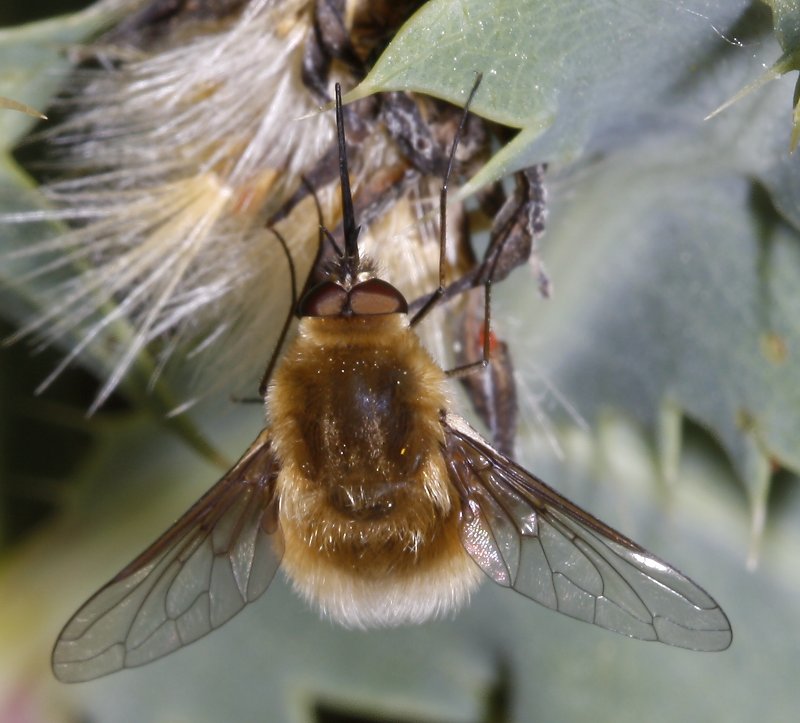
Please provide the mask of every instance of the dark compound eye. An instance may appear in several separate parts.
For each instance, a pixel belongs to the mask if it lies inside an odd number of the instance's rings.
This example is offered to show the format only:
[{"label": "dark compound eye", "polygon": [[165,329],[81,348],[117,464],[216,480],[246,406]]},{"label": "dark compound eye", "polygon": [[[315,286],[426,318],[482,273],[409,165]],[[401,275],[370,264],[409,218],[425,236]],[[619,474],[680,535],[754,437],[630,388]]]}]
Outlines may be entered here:
[{"label": "dark compound eye", "polygon": [[299,316],[317,317],[338,316],[343,314],[347,303],[348,295],[345,289],[337,283],[330,281],[324,281],[310,290],[302,300],[299,306]]},{"label": "dark compound eye", "polygon": [[408,305],[406,300],[396,288],[387,282],[377,278],[373,278],[356,285],[351,289],[349,297],[351,310],[354,315],[375,315],[408,312]]}]

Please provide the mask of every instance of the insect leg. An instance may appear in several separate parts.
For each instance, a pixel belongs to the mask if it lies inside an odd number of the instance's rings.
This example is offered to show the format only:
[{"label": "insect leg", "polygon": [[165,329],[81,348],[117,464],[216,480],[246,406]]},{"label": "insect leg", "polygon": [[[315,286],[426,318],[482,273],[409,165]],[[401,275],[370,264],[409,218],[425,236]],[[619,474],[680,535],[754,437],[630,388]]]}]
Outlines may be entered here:
[{"label": "insect leg", "polygon": [[[492,332],[490,336],[491,356],[489,364],[483,374],[470,374],[460,377],[459,381],[465,390],[476,413],[491,434],[495,447],[507,456],[513,458],[518,416],[518,403],[512,356],[508,344]],[[459,343],[456,353],[456,364],[479,358],[485,336],[482,302],[476,295],[469,294],[459,327]]]},{"label": "insect leg", "polygon": [[483,359],[465,364],[447,372],[449,376],[458,377],[486,367],[490,361],[492,339],[490,317],[491,288],[493,283],[505,279],[514,268],[534,258],[533,264],[538,276],[540,292],[544,297],[549,297],[551,285],[537,254],[536,241],[543,234],[546,215],[545,194],[543,176],[546,164],[538,164],[516,173],[516,188],[514,194],[505,201],[495,218],[489,244],[483,259],[473,278],[473,286],[483,282],[485,293],[485,310],[483,338]]},{"label": "insect leg", "polygon": [[[469,107],[482,80],[482,74],[478,73],[474,84],[465,105],[464,112],[455,135],[444,176],[440,194],[439,263],[439,282],[437,288],[413,317],[411,321],[412,327],[419,323],[443,298],[445,294],[446,225],[447,192],[449,179],[451,174],[457,147],[467,119]],[[491,293],[487,289],[487,294]]]},{"label": "insect leg", "polygon": [[527,262],[532,266],[537,279],[541,295],[546,298],[550,296],[551,285],[538,252],[538,239],[544,234],[547,214],[547,194],[543,179],[548,165],[541,162],[514,174],[515,188],[511,197],[492,200],[492,207],[482,209],[489,215],[494,217],[489,244],[482,265],[484,269],[496,254],[498,259],[493,272],[493,281],[503,280],[514,268]]},{"label": "insect leg", "polygon": [[263,399],[266,393],[268,383],[274,369],[280,351],[283,345],[289,329],[297,304],[297,287],[295,266],[289,249],[285,239],[276,229],[270,228],[284,251],[290,271],[290,277],[292,300],[290,308],[286,315],[282,328],[274,349],[259,385],[259,396]]}]

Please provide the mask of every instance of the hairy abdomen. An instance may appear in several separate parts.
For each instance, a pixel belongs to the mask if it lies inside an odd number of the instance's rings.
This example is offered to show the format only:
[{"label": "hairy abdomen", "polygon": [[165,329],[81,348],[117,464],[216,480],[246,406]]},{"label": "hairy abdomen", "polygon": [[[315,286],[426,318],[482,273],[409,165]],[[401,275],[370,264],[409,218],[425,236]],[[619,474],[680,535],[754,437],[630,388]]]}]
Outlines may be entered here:
[{"label": "hairy abdomen", "polygon": [[300,334],[276,374],[277,384],[269,390],[268,401],[276,450],[282,469],[277,488],[280,499],[280,521],[285,543],[284,569],[300,591],[338,621],[351,626],[391,625],[422,620],[454,608],[464,602],[481,575],[462,547],[459,535],[459,500],[448,480],[442,457],[440,411],[445,408],[444,375],[407,328],[405,317],[393,315],[370,318],[302,319]]}]

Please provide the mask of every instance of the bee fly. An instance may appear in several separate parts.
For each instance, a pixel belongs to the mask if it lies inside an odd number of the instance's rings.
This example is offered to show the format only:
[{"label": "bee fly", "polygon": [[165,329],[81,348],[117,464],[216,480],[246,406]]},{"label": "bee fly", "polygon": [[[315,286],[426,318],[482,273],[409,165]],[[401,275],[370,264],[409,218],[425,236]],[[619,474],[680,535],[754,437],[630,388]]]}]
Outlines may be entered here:
[{"label": "bee fly", "polygon": [[[299,332],[270,379],[269,369],[262,386],[269,423],[235,466],[151,546],[84,604],[62,630],[53,652],[53,671],[61,681],[82,681],[155,660],[220,626],[266,590],[280,565],[299,593],[335,622],[361,628],[418,623],[460,608],[484,576],[562,613],[629,636],[697,650],[715,651],[727,648],[733,638],[728,620],[714,600],[687,577],[567,500],[491,446],[465,420],[447,408],[446,373],[431,359],[411,327],[446,294],[443,282],[411,320],[402,293],[375,275],[370,260],[360,257],[349,185],[339,85],[336,101],[343,211],[344,250],[326,233],[338,256],[325,279],[305,294],[298,305]],[[442,189],[440,243],[444,247],[447,170]],[[482,361],[455,370],[455,375],[487,362],[488,340]]]}]

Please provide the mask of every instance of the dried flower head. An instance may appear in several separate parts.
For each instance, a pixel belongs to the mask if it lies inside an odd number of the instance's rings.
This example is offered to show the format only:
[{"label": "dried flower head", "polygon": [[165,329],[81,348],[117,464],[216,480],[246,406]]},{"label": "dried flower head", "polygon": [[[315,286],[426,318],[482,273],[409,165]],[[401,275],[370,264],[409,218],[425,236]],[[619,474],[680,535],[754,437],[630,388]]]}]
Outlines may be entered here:
[{"label": "dried flower head", "polygon": [[[47,203],[41,211],[5,217],[7,222],[46,221],[61,223],[59,232],[12,254],[33,269],[29,274],[54,278],[37,305],[42,309],[16,336],[34,336],[48,343],[78,338],[46,383],[89,347],[102,346],[114,360],[93,407],[101,405],[145,346],[156,350],[160,369],[179,347],[188,355],[214,347],[212,370],[225,369],[230,378],[251,375],[269,354],[272,330],[287,312],[288,277],[285,255],[264,223],[298,185],[300,176],[332,141],[331,118],[321,113],[301,81],[299,68],[303,45],[310,30],[310,2],[253,0],[240,15],[163,37],[149,47],[132,49],[124,44],[101,44],[84,50],[102,61],[76,70],[63,106],[69,113],[66,120],[43,136],[54,153],[48,164],[59,176],[41,187]],[[297,265],[308,267],[317,235],[317,217],[305,204],[280,224]],[[261,337],[241,333],[242,329],[260,329]]]}]

